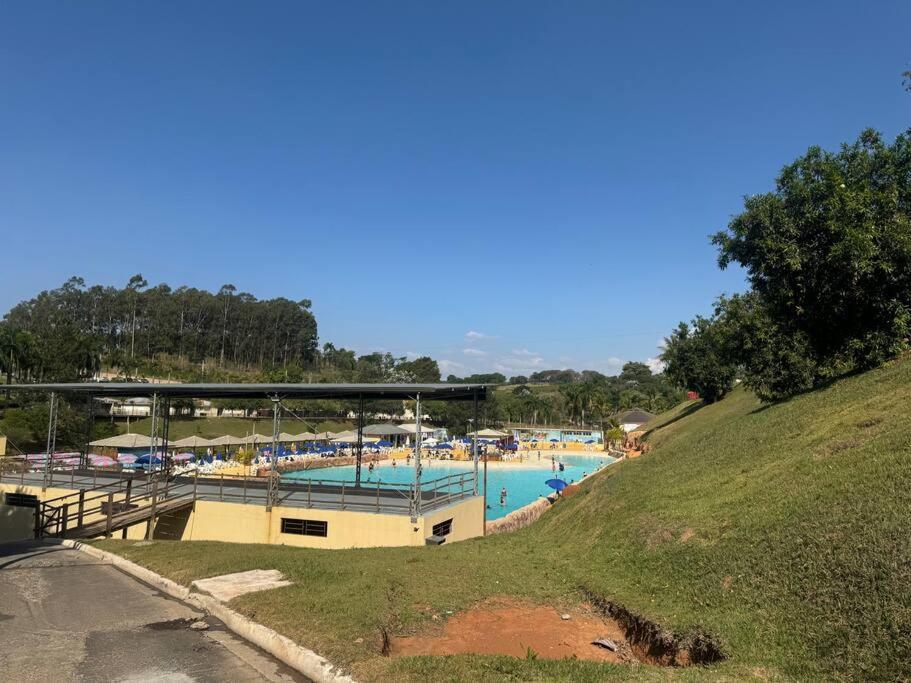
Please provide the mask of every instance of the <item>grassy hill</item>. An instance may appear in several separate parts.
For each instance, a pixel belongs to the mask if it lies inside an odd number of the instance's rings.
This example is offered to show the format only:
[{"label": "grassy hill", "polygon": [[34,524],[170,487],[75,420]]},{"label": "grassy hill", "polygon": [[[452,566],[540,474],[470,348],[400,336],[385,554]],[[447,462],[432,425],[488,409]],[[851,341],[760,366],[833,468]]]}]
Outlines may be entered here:
[{"label": "grassy hill", "polygon": [[[580,493],[560,503],[537,523],[521,532],[434,548],[315,551],[204,543],[158,543],[144,548],[113,540],[100,544],[183,582],[229,571],[276,567],[291,577],[295,586],[239,598],[233,606],[343,664],[363,679],[597,680],[634,678],[662,680],[901,680],[911,677],[911,362],[907,359],[774,406],[764,406],[741,388],[716,405],[687,404],[657,419],[651,438],[653,449],[647,457],[619,464],[583,483]],[[491,595],[514,595],[561,607],[591,596],[610,600],[682,636],[707,632],[721,644],[726,660],[712,666],[671,669],[474,656],[390,660],[379,655],[379,625],[401,634],[426,628],[433,616],[463,609]]]}]

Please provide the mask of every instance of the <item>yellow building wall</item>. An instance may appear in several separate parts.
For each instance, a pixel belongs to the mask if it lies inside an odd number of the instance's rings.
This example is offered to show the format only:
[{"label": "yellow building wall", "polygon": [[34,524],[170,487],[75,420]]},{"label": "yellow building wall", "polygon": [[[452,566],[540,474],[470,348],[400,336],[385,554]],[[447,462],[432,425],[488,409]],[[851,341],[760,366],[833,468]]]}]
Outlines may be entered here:
[{"label": "yellow building wall", "polygon": [[[368,547],[421,546],[432,533],[432,526],[452,517],[452,531],[445,541],[449,543],[483,535],[483,500],[479,497],[467,499],[442,510],[436,510],[419,518],[414,524],[408,515],[388,514],[276,506],[270,513],[261,505],[198,500],[193,510],[164,515],[156,521],[153,538],[180,540],[205,540],[244,543],[259,543],[330,549]],[[281,533],[281,518],[306,519],[327,522],[328,536],[322,537]],[[67,489],[50,488],[44,493],[37,487],[0,484],[0,490],[11,490],[34,495],[43,500],[74,493]],[[143,539],[146,533],[146,522],[128,527],[126,537],[130,539]],[[32,535],[34,522],[32,517],[28,538]],[[123,532],[117,531],[114,536],[120,537]]]},{"label": "yellow building wall", "polygon": [[434,511],[421,517],[419,521],[423,526],[422,540],[432,535],[433,526],[452,517],[451,533],[446,537],[446,543],[451,543],[483,535],[484,523],[484,502],[482,497],[468,499],[452,507]]}]

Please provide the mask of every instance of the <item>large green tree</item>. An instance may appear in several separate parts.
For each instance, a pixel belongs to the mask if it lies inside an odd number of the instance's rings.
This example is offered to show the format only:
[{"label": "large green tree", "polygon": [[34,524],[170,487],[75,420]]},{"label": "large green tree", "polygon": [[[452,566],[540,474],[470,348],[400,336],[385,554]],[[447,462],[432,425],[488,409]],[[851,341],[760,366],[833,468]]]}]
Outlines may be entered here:
[{"label": "large green tree", "polygon": [[691,326],[683,321],[665,340],[665,347],[661,357],[665,365],[665,374],[673,383],[681,388],[697,392],[704,401],[711,403],[720,399],[731,389],[736,375],[736,367],[730,356],[726,331],[716,317],[708,318],[699,316],[693,320]]},{"label": "large green tree", "polygon": [[[854,142],[833,153],[814,147],[781,172],[774,191],[745,199],[745,210],[712,239],[719,249],[719,265],[724,268],[735,262],[745,268],[756,299],[754,306],[773,328],[757,346],[767,357],[753,366],[774,373],[779,359],[790,364],[790,370],[774,378],[752,378],[753,384],[768,386],[768,398],[782,398],[849,371],[871,368],[905,348],[911,335],[911,134],[900,135],[890,146],[873,130],[866,131]],[[796,380],[788,385],[788,373]]]}]

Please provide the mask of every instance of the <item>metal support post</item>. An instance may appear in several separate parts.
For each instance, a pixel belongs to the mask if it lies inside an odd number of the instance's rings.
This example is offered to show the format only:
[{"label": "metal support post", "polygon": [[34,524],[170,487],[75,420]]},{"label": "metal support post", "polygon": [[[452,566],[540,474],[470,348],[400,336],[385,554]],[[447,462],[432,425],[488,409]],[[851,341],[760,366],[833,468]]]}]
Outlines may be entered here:
[{"label": "metal support post", "polygon": [[105,535],[106,539],[111,537],[112,518],[113,512],[113,502],[114,492],[109,492],[107,498],[107,513]]},{"label": "metal support post", "polygon": [[280,430],[280,418],[281,402],[278,396],[272,396],[273,408],[273,428],[272,451],[272,467],[268,475],[267,484],[267,489],[266,510],[271,511],[272,507],[276,504],[277,490],[277,480],[278,475],[277,468],[278,447]]},{"label": "metal support post", "polygon": [[151,413],[150,436],[149,458],[148,467],[148,480],[150,483],[152,479],[153,465],[156,450],[158,431],[158,394],[153,392],[152,399]]},{"label": "metal support post", "polygon": [[478,430],[478,419],[479,411],[477,390],[473,397],[473,419],[474,431],[472,443],[473,452],[474,474],[474,495],[477,496],[479,491],[479,465],[478,442],[477,434]]},{"label": "metal support post", "polygon": [[168,455],[169,439],[170,405],[170,397],[166,396],[163,401],[162,428],[162,450],[161,448],[162,467],[165,471],[166,475],[170,475],[171,461]]},{"label": "metal support post", "polygon": [[359,395],[358,408],[357,438],[356,451],[356,456],[355,485],[359,488],[361,479],[363,444],[364,412],[364,406],[363,395]]},{"label": "metal support post", "polygon": [[416,422],[415,429],[415,464],[414,503],[413,509],[412,522],[415,523],[421,514],[421,446],[422,442],[421,431],[421,398],[419,392],[416,396],[416,401],[415,418]]},{"label": "metal support post", "polygon": [[158,481],[157,479],[152,482],[151,502],[150,511],[150,517],[147,524],[146,537],[147,541],[152,540],[153,534],[153,529],[157,504],[158,486]]},{"label": "metal support post", "polygon": [[80,469],[88,468],[89,458],[89,452],[94,420],[94,395],[87,395],[87,405],[86,428],[84,443],[84,447],[80,459]]},{"label": "metal support post", "polygon": [[56,447],[57,417],[58,409],[58,400],[55,392],[51,392],[49,399],[49,415],[45,467],[43,482],[43,492],[52,484],[53,474],[53,457]]}]

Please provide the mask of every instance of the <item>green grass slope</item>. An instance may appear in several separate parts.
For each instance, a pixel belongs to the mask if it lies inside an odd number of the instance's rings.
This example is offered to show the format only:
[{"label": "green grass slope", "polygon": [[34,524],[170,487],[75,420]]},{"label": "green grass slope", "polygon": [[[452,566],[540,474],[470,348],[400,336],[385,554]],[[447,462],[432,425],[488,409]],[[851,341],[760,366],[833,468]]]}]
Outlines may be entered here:
[{"label": "green grass slope", "polygon": [[[434,548],[319,551],[209,543],[158,543],[143,547],[111,540],[100,544],[185,583],[195,578],[251,568],[278,568],[296,582],[294,586],[238,598],[233,606],[330,657],[364,679],[533,680],[679,679],[684,680],[904,680],[911,675],[911,362],[905,360],[777,405],[765,407],[742,389],[712,406],[684,405],[656,420],[650,455],[614,466],[585,482],[580,493],[560,503],[534,525],[518,533]],[[679,633],[707,631],[721,642],[728,659],[710,667],[668,669],[472,656],[391,660],[378,655],[380,626],[401,634],[429,627],[434,614],[444,616],[491,595],[513,595],[560,606],[574,603],[587,593],[602,596]]]}]

